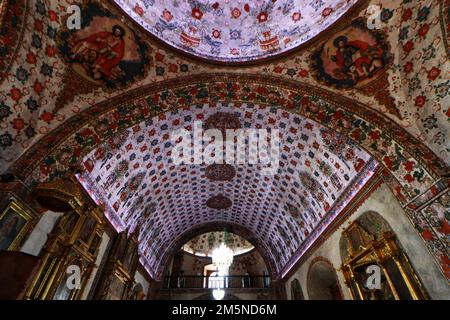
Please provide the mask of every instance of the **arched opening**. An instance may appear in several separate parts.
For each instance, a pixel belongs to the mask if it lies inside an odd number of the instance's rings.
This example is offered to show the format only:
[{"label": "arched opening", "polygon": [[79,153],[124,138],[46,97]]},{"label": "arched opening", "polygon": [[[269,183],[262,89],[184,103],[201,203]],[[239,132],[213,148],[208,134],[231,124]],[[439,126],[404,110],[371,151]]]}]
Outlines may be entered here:
[{"label": "arched opening", "polygon": [[342,300],[343,298],[339,282],[336,271],[331,263],[323,258],[321,259],[319,258],[312,261],[309,268],[307,277],[307,281],[308,295],[310,300]]},{"label": "arched opening", "polygon": [[[215,230],[207,228],[202,228],[190,234],[199,234],[183,244],[173,256],[167,265],[171,266],[163,272],[166,276],[165,281],[165,287],[171,288],[270,288],[271,276],[266,261],[258,250],[259,246],[256,248],[247,240],[236,234],[229,232],[218,231],[202,233],[202,230]],[[233,253],[233,259],[226,275],[219,274],[219,268],[214,263],[212,259],[212,254],[223,242]],[[239,231],[239,228],[234,227],[230,229]],[[199,253],[193,255],[192,250]]]}]

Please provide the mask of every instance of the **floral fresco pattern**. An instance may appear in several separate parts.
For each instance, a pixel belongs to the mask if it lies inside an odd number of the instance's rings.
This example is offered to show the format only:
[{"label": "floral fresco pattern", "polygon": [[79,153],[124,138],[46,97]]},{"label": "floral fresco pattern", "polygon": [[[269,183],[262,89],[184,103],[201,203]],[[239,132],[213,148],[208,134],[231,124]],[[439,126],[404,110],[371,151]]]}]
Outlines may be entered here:
[{"label": "floral fresco pattern", "polygon": [[23,28],[27,13],[28,0],[17,0],[13,1],[9,0],[0,2],[0,26],[2,27],[0,37],[0,84],[10,68],[17,50],[19,49],[21,39],[24,31]]},{"label": "floral fresco pattern", "polygon": [[[83,158],[83,166],[87,169],[82,181],[105,206],[110,208],[109,213],[119,229],[129,228],[133,230],[138,226],[141,232],[141,250],[154,274],[157,270],[176,236],[203,222],[224,221],[240,224],[254,231],[259,241],[270,247],[266,239],[276,239],[274,251],[277,270],[281,270],[299,248],[314,240],[321,232],[313,232],[329,213],[337,214],[334,208],[336,203],[358,191],[364,184],[358,185],[356,190],[348,195],[346,191],[359,174],[369,179],[373,172],[365,169],[372,161],[369,155],[346,138],[339,136],[347,146],[342,150],[332,150],[324,141],[325,137],[333,133],[316,123],[278,108],[250,104],[230,105],[218,103],[213,106],[206,104],[165,112],[142,121],[127,129],[127,139],[119,146],[111,147],[109,142],[99,145]],[[192,129],[194,121],[205,120],[218,112],[234,114],[241,122],[245,129],[271,128],[280,130],[281,147],[280,170],[273,176],[261,176],[261,165],[235,165],[237,176],[230,181],[211,181],[205,177],[206,165],[174,165],[170,155],[174,146],[170,133],[181,128]],[[209,209],[206,204],[209,196],[222,193],[232,200],[232,206],[218,211]],[[301,216],[294,218],[286,214],[287,204],[297,208],[302,212]],[[129,170],[111,184],[111,170],[116,178],[117,168],[125,168],[124,161]],[[95,131],[102,130],[105,118],[100,117]],[[70,159],[62,159],[57,154],[57,161],[67,165]],[[333,167],[327,174],[322,174],[324,166]],[[152,207],[151,214],[142,220],[143,212],[147,212]],[[256,160],[254,155],[250,155],[248,161]],[[158,230],[157,238],[153,230]],[[265,219],[270,214],[272,219]]]}]

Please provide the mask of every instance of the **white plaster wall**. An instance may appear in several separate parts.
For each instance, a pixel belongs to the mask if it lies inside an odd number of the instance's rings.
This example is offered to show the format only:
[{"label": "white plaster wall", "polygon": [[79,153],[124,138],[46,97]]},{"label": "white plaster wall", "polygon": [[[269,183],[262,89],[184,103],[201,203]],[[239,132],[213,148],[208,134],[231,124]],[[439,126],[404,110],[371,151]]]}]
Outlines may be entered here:
[{"label": "white plaster wall", "polygon": [[[290,283],[295,278],[299,279],[306,300],[309,298],[307,290],[307,274],[311,261],[315,258],[320,256],[329,260],[336,269],[340,269],[341,261],[339,246],[339,241],[343,230],[346,226],[367,211],[375,211],[381,215],[389,224],[397,236],[400,243],[428,293],[432,299],[441,299],[450,300],[450,285],[441,272],[434,259],[430,254],[423,241],[413,226],[388,186],[382,184],[362,205],[357,211],[319,247],[311,255],[286,282],[286,289],[288,298],[291,299],[291,292]],[[351,299],[350,294],[344,282],[342,272],[337,271],[339,282],[345,299]]]},{"label": "white plaster wall", "polygon": [[135,279],[136,283],[140,283],[141,284],[143,288],[143,293],[144,291],[145,295],[144,299],[146,299],[148,295],[149,287],[149,283],[142,274],[138,271],[136,271],[134,279]]},{"label": "white plaster wall", "polygon": [[95,266],[87,283],[82,295],[81,300],[86,300],[91,289],[94,280],[98,271],[98,267],[99,267],[102,261],[104,255],[109,243],[110,239],[110,238],[105,231],[102,236],[102,240],[99,247],[98,252],[98,254],[95,262]]},{"label": "white plaster wall", "polygon": [[59,217],[60,217],[64,214],[60,212],[56,212],[48,211],[43,213],[39,221],[22,247],[20,251],[31,255],[38,256],[40,253],[48,238],[48,234],[50,234]]}]

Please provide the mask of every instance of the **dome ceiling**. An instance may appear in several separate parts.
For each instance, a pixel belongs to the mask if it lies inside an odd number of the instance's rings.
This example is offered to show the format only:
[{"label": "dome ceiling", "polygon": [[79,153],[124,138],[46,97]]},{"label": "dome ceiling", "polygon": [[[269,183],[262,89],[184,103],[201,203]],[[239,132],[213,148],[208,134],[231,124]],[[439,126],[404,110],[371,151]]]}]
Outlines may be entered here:
[{"label": "dome ceiling", "polygon": [[226,243],[227,246],[232,249],[234,255],[244,254],[254,249],[254,246],[245,239],[235,234],[227,232],[208,232],[195,237],[183,245],[183,250],[196,255],[201,256],[211,257],[214,249],[220,246],[221,243]]},{"label": "dome ceiling", "polygon": [[[172,254],[173,246],[177,239],[199,225],[206,223],[230,223],[244,226],[272,259],[277,272],[281,272],[295,255],[302,252],[316,240],[342,208],[342,204],[353,196],[373,173],[374,163],[370,155],[350,141],[337,133],[301,116],[273,107],[245,104],[238,106],[231,104],[218,104],[214,106],[204,104],[165,113],[141,123],[116,135],[87,155],[83,161],[86,171],[80,181],[97,202],[105,204],[109,218],[118,230],[140,226],[141,235],[140,246],[144,264],[152,275],[159,276],[166,259]],[[186,164],[174,164],[170,155],[173,149],[170,134],[181,128],[192,129],[195,121],[202,120],[207,123],[212,119],[226,119],[225,113],[238,120],[242,128],[267,128],[278,129],[280,134],[280,156],[278,173],[271,176],[262,176],[262,167],[258,164],[234,165],[235,173],[229,176],[228,170],[215,170],[214,180],[209,174],[208,165]],[[209,206],[208,202],[218,196],[228,200],[216,202],[217,206]],[[214,121],[217,128],[229,127],[230,123],[222,124]]]},{"label": "dome ceiling", "polygon": [[293,49],[303,44],[317,35],[335,22],[357,2],[357,0],[312,0],[308,1],[278,0],[221,1],[175,0],[169,1],[163,0],[114,0],[117,4],[133,19],[145,29],[158,38],[171,46],[198,57],[219,62],[245,62],[270,57]]}]

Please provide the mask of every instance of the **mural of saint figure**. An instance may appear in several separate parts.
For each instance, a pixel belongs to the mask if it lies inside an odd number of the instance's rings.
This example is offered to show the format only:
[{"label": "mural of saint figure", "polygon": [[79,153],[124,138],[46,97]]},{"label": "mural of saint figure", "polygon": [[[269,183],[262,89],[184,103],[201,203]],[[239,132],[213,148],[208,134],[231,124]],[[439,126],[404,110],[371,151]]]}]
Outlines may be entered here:
[{"label": "mural of saint figure", "polygon": [[392,62],[392,56],[390,53],[390,47],[383,30],[372,30],[367,28],[367,21],[363,18],[354,19],[351,24],[333,37],[330,38],[314,51],[311,57],[312,61],[311,67],[313,74],[318,81],[335,87],[339,89],[344,88],[352,88],[365,87],[384,75],[388,65]]},{"label": "mural of saint figure", "polygon": [[382,59],[383,51],[380,47],[370,45],[366,42],[362,40],[355,40],[349,41],[346,36],[339,36],[333,42],[336,49],[336,55],[331,55],[330,59],[335,62],[339,68],[334,72],[337,77],[350,76],[356,83],[362,78],[372,77],[377,70],[384,67],[384,63]]},{"label": "mural of saint figure", "polygon": [[117,78],[120,74],[120,69],[116,67],[124,57],[125,49],[125,40],[124,42],[125,29],[118,25],[114,25],[111,32],[106,32],[104,31],[93,34],[87,37],[74,42],[71,57],[74,61],[79,61],[93,79],[98,80],[103,78],[110,79]]},{"label": "mural of saint figure", "polygon": [[[83,18],[79,29],[69,29],[65,27],[59,31],[57,41],[59,51],[73,72],[68,72],[65,81],[72,92],[78,84],[84,91],[97,86],[101,86],[109,91],[130,86],[135,80],[145,78],[148,67],[152,62],[151,47],[136,32],[121,21],[119,17],[110,12],[106,7],[99,3],[87,1],[81,6],[81,14]],[[60,103],[60,108],[72,95],[66,92]]]}]

